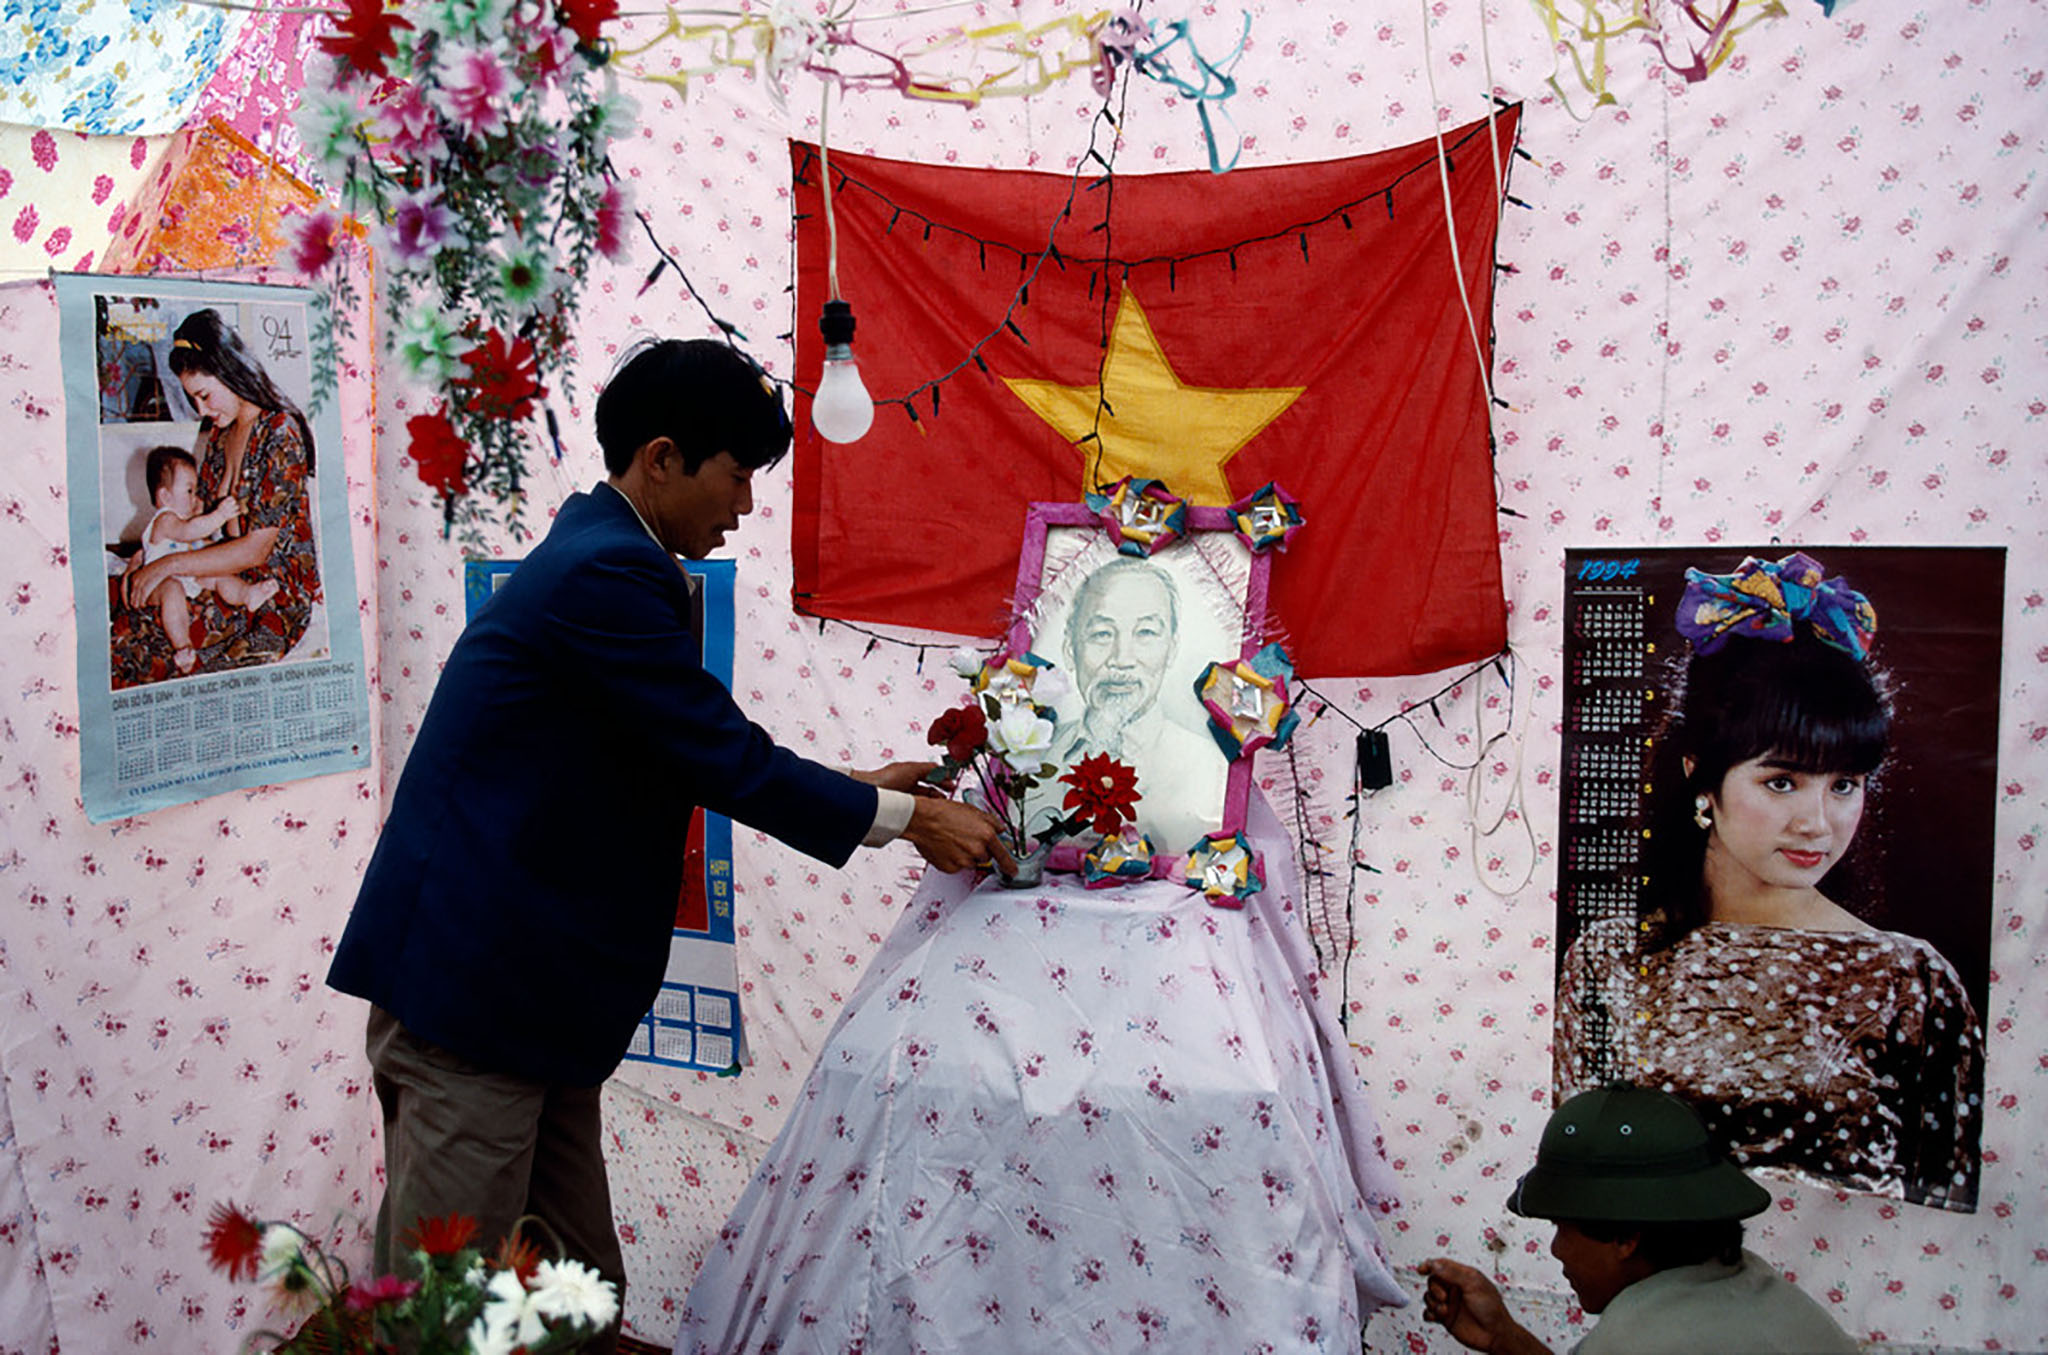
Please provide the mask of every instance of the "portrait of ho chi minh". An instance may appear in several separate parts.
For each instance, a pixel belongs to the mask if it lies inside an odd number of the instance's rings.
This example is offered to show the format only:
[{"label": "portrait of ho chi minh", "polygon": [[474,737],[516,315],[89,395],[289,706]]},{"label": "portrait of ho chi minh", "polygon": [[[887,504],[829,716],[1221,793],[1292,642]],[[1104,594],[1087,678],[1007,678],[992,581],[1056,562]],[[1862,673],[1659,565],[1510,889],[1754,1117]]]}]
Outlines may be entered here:
[{"label": "portrait of ho chi minh", "polygon": [[[1104,753],[1131,766],[1138,774],[1137,823],[1160,852],[1181,854],[1221,825],[1230,762],[1207,731],[1207,719],[1194,693],[1196,680],[1211,662],[1239,655],[1247,558],[1234,542],[1220,535],[1183,542],[1151,559],[1116,554],[1097,533],[1055,528],[1049,534],[1042,596],[1034,630],[1034,649],[1065,671],[1073,689],[1058,702],[1054,758],[1062,770],[1090,754]],[[1047,796],[1064,789],[1051,780]]]}]

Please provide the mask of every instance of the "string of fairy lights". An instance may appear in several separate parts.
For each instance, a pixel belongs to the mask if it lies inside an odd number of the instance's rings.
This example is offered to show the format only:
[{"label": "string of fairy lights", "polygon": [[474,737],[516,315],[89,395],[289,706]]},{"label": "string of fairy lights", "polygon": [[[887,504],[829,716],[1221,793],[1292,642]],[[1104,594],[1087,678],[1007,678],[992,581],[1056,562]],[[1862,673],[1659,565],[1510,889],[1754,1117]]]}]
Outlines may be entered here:
[{"label": "string of fairy lights", "polygon": [[[915,425],[925,408],[936,417],[945,385],[971,369],[988,376],[984,350],[1006,334],[1028,344],[1019,322],[1034,283],[1048,266],[1064,270],[1070,263],[1058,241],[1086,196],[1099,195],[1100,221],[1089,233],[1100,238],[1089,259],[1088,294],[1098,305],[1097,403],[1091,430],[1076,441],[1092,445],[1086,475],[1091,484],[1100,477],[1102,419],[1115,416],[1106,395],[1116,280],[1141,269],[1164,269],[1169,290],[1177,287],[1180,267],[1219,260],[1235,274],[1244,256],[1280,243],[1298,250],[1304,263],[1312,261],[1312,234],[1339,225],[1352,232],[1362,211],[1384,211],[1391,221],[1414,187],[1435,188],[1483,132],[1498,155],[1489,119],[1446,144],[1419,151],[1413,163],[1334,207],[1228,244],[1166,254],[1119,255],[1116,246],[1117,153],[1125,124],[1132,70],[1126,66],[1089,119],[1086,144],[1074,161],[1064,196],[1035,248],[987,238],[903,203],[828,158],[826,145],[801,148],[792,182],[817,185],[830,208],[830,193],[864,195],[887,216],[885,233],[910,230],[927,242],[944,235],[971,246],[980,269],[1015,267],[1019,279],[1002,306],[950,367],[923,379],[906,391],[876,398],[874,404],[895,406]],[[1395,722],[1407,726],[1426,754],[1447,768],[1476,777],[1492,743],[1486,739],[1471,762],[1457,762],[1439,752],[1415,717],[1426,709],[1444,729],[1443,703],[1491,671],[1507,684],[1511,715],[1516,698],[1511,650],[1502,649],[1376,723],[1366,723],[1306,682],[1297,681],[1298,700],[1309,700],[1305,729],[1332,713],[1355,728],[1357,743],[1343,815],[1348,834],[1341,866],[1297,764],[1299,743],[1290,742],[1284,756],[1294,840],[1310,934],[1320,966],[1335,969],[1342,987],[1339,1009],[1347,1023],[1360,875],[1379,873],[1359,852],[1364,801],[1393,780],[1386,734]],[[715,308],[659,233],[649,212],[634,213],[657,259],[638,289],[644,295],[671,273],[684,298],[727,341],[744,353],[749,337]],[[885,644],[913,652],[920,676],[930,650],[950,651],[957,643],[899,636],[851,621],[817,616],[821,636],[833,624],[865,638],[864,659]],[[776,341],[794,343],[796,258],[791,251],[791,326]],[[1501,197],[1509,205],[1529,207],[1501,183]],[[792,378],[777,383],[815,397]],[[1525,161],[1535,157],[1516,143],[1511,152]],[[1499,273],[1514,275],[1514,265],[1494,262]],[[1487,400],[1505,408],[1488,384]]]}]

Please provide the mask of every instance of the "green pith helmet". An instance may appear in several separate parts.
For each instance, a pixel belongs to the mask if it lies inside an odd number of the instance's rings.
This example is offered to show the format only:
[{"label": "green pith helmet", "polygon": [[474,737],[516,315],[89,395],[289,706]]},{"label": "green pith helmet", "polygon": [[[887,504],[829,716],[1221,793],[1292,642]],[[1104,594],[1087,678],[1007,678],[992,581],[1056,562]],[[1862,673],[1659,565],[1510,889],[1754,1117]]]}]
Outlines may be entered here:
[{"label": "green pith helmet", "polygon": [[1683,1101],[1660,1091],[1621,1087],[1579,1093],[1557,1109],[1543,1130],[1535,1167],[1522,1177],[1507,1204],[1518,1215],[1543,1219],[1657,1223],[1744,1219],[1766,1209],[1772,1196],[1716,1151],[1697,1115]]}]

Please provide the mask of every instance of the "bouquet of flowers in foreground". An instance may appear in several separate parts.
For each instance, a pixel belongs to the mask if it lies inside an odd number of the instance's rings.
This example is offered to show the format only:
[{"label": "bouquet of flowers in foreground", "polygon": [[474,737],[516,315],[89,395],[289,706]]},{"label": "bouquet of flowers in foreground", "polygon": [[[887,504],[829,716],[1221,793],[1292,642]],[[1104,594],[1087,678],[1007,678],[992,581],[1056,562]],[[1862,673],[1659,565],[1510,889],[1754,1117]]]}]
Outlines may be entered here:
[{"label": "bouquet of flowers in foreground", "polygon": [[289,1223],[260,1221],[234,1205],[215,1205],[204,1240],[210,1265],[236,1280],[251,1279],[274,1286],[287,1302],[301,1304],[308,1313],[293,1337],[259,1331],[249,1341],[272,1340],[269,1349],[291,1355],[507,1355],[575,1351],[610,1326],[619,1311],[615,1285],[575,1260],[545,1261],[516,1228],[488,1263],[472,1246],[478,1223],[464,1216],[422,1220],[410,1236],[418,1279],[388,1275],[352,1283],[346,1267]]},{"label": "bouquet of flowers in foreground", "polygon": [[953,668],[971,681],[972,698],[967,705],[944,712],[928,729],[928,742],[943,749],[942,766],[932,779],[951,782],[964,774],[968,780],[962,796],[984,807],[1004,824],[1006,842],[1021,867],[1013,883],[1035,883],[1054,844],[1087,828],[1107,839],[1123,838],[1133,821],[1139,793],[1134,769],[1101,753],[1085,757],[1057,779],[1069,788],[1059,811],[1039,801],[1034,809],[1030,793],[1059,770],[1051,758],[1056,726],[1051,703],[1069,689],[1051,664],[1034,654],[999,655],[985,663],[978,652],[963,649],[953,658]]}]

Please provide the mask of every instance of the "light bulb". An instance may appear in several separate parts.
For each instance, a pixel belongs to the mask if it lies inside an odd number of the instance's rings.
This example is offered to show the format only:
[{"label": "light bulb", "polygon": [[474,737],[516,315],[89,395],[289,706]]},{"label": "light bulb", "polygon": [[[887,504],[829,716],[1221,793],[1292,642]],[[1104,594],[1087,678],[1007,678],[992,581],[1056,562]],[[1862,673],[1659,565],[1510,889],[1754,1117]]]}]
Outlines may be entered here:
[{"label": "light bulb", "polygon": [[827,301],[819,326],[826,343],[821,378],[812,403],[812,424],[821,437],[836,443],[852,443],[865,435],[873,424],[873,402],[863,382],[851,349],[855,324],[850,304],[841,300]]}]

